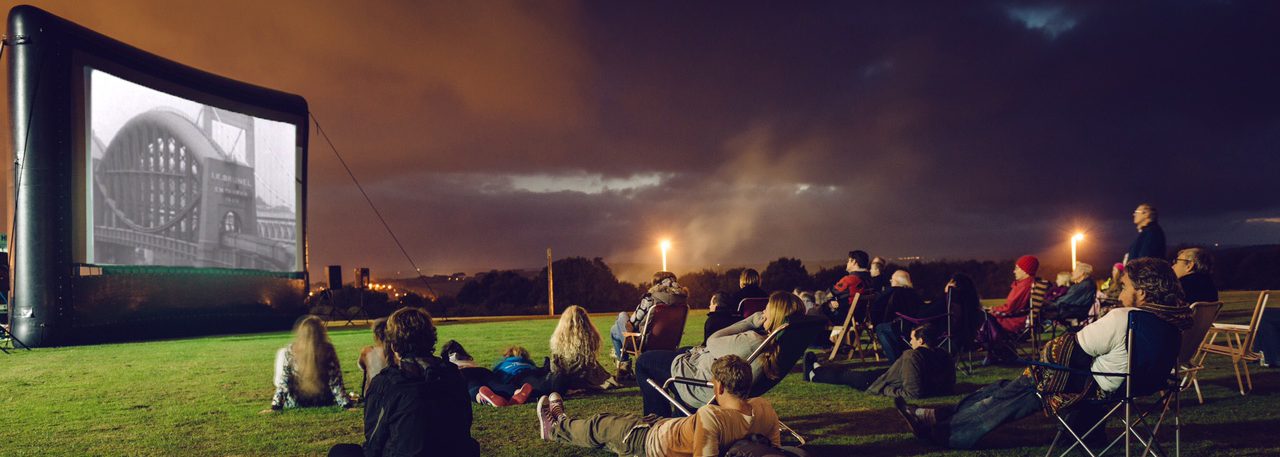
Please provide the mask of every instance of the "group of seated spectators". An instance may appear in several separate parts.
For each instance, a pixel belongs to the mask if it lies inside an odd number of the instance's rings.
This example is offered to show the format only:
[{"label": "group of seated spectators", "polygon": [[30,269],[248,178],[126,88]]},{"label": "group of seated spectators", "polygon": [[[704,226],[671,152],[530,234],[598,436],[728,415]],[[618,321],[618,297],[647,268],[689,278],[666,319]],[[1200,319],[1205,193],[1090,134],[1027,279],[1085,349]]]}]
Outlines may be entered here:
[{"label": "group of seated spectators", "polygon": [[[1048,407],[1061,409],[1071,426],[1095,422],[1105,411],[1092,404],[1063,401],[1042,402],[1037,390],[1045,376],[1060,376],[1072,390],[1051,395],[1102,398],[1121,387],[1116,377],[1071,373],[1052,375],[1033,369],[970,393],[954,406],[924,407],[907,402],[956,393],[956,354],[985,348],[988,357],[1011,358],[1006,342],[1016,342],[1036,320],[1028,320],[1040,260],[1030,255],[1016,259],[1009,293],[1000,305],[984,308],[973,280],[962,273],[951,276],[938,297],[927,301],[915,287],[907,270],[886,271],[887,262],[857,250],[849,252],[845,276],[827,290],[766,293],[756,269],[743,270],[737,291],[712,295],[701,345],[670,350],[647,350],[628,361],[627,332],[643,332],[647,314],[657,306],[687,306],[688,293],[670,272],[659,272],[633,313],[619,313],[609,333],[617,369],[613,375],[598,362],[603,339],[582,307],[570,306],[562,314],[550,338],[549,356],[536,363],[524,346],[506,347],[494,367],[479,366],[460,342],[449,340],[434,356],[437,334],[428,312],[406,307],[373,324],[374,345],[362,350],[358,362],[365,374],[360,393],[346,391],[336,353],[319,318],[307,317],[298,322],[292,342],[278,351],[271,412],[297,407],[335,405],[350,409],[364,403],[365,443],[335,445],[329,455],[479,455],[479,445],[470,437],[471,402],[498,407],[523,404],[535,399],[541,439],[579,446],[607,449],[621,455],[718,455],[741,445],[780,449],[779,418],[768,400],[750,396],[758,383],[780,381],[795,363],[779,361],[780,345],[761,347],[771,333],[796,319],[825,320],[834,332],[848,321],[871,330],[888,365],[877,368],[821,361],[815,352],[803,353],[803,381],[847,386],[862,392],[894,398],[895,408],[918,438],[946,447],[969,450],[994,428]],[[1212,258],[1206,250],[1192,248],[1179,251],[1173,263],[1144,255],[1115,266],[1112,278],[1100,290],[1088,264],[1076,262],[1046,293],[1037,318],[1068,324],[1068,331],[1047,343],[1043,355],[1048,361],[1100,373],[1126,372],[1128,360],[1125,338],[1129,313],[1146,312],[1181,330],[1190,326],[1190,303],[1219,299],[1211,277]],[[571,393],[600,391],[617,387],[633,375],[641,393],[642,407],[637,413],[606,413],[577,418],[566,412],[564,397]],[[1280,359],[1280,335],[1259,336],[1259,345]],[[664,392],[651,385],[673,378],[707,380],[707,384],[681,383]],[[741,304],[748,299],[767,299],[763,311],[742,315]],[[685,418],[673,409],[673,401],[697,410]],[[1139,230],[1152,233],[1154,208]],[[1106,440],[1104,433],[1088,436],[1090,443]],[[1280,317],[1270,324],[1280,330]]]}]

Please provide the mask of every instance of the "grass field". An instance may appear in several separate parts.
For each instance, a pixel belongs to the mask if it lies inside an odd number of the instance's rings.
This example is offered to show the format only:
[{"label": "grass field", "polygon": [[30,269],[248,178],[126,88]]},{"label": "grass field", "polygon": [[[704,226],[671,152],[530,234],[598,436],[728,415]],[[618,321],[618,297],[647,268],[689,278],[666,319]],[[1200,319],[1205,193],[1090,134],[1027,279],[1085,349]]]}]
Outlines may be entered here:
[{"label": "grass field", "polygon": [[[290,411],[273,415],[258,415],[270,403],[273,354],[290,339],[286,332],[151,342],[43,349],[0,357],[0,455],[202,456],[323,455],[333,443],[363,441],[361,413],[329,408]],[[794,373],[768,395],[784,421],[810,438],[810,449],[817,455],[1042,455],[1053,434],[1053,423],[1038,414],[991,433],[983,443],[986,450],[965,453],[940,449],[916,441],[893,411],[890,398],[868,396],[844,387],[807,383]],[[1255,391],[1246,397],[1237,393],[1233,373],[1223,359],[1212,359],[1201,377],[1207,404],[1197,406],[1193,395],[1183,397],[1183,449],[1187,455],[1280,455],[1280,371],[1254,368]],[[539,441],[533,404],[504,408],[476,407],[472,431],[487,456],[605,455],[610,454]],[[440,325],[440,339],[459,339],[484,364],[494,363],[501,348],[516,343],[528,347],[539,361],[544,354],[555,320],[534,320]],[[575,416],[604,412],[637,412],[641,408],[638,390],[632,387],[603,394],[567,399],[566,410]],[[335,329],[331,335],[342,359],[349,390],[359,389],[358,349],[370,341],[368,329]],[[997,379],[1017,376],[1018,368],[980,368],[971,376],[959,376],[959,392],[966,393]],[[1225,293],[1227,304],[1224,320],[1245,321],[1257,293]],[[684,343],[690,345],[700,341],[704,310],[691,313]],[[612,318],[601,316],[594,319],[599,329],[606,329]],[[941,404],[959,400],[958,395],[928,402]]]}]

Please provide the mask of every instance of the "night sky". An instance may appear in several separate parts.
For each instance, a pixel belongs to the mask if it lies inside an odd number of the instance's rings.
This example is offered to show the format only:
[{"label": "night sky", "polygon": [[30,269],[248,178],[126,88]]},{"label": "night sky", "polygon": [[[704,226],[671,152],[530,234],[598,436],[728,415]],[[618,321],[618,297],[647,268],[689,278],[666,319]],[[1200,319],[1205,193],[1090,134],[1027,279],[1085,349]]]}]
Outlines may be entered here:
[{"label": "night sky", "polygon": [[[1280,242],[1280,26],[1280,3],[1217,1],[1129,2],[831,2],[282,2],[262,1],[36,2],[42,8],[144,50],[231,78],[302,95],[413,256],[428,274],[539,266],[549,245],[558,257],[577,255],[657,267],[659,238],[673,239],[672,270],[683,271],[718,264],[761,264],[780,255],[830,261],[857,247],[888,257],[1005,258],[1029,252],[1065,266],[1069,233],[1086,230],[1081,259],[1101,266],[1118,260],[1134,233],[1130,212],[1143,201],[1157,205],[1170,243],[1260,244]],[[378,277],[411,270],[313,127],[310,154],[310,264],[314,272],[329,264],[371,266]]]}]

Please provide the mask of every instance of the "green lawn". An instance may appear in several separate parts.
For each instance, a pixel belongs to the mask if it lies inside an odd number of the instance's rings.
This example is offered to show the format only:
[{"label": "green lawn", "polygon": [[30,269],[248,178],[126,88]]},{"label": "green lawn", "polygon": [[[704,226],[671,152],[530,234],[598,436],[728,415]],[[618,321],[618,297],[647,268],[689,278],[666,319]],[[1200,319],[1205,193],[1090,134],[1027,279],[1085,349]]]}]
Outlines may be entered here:
[{"label": "green lawn", "polygon": [[[122,455],[323,455],[334,443],[363,441],[361,414],[330,408],[293,411],[272,415],[257,414],[270,404],[273,353],[290,339],[287,332],[152,342],[44,349],[0,357],[0,455]],[[818,455],[960,455],[917,442],[892,410],[891,399],[860,394],[845,387],[805,383],[795,373],[767,395],[785,422],[810,437],[810,448]],[[1207,404],[1195,405],[1194,395],[1183,400],[1183,448],[1187,455],[1280,455],[1280,398],[1276,394],[1280,372],[1255,368],[1253,393],[1244,398],[1236,391],[1233,373],[1223,359],[1211,359],[1209,370],[1201,377]],[[474,406],[473,435],[480,441],[485,456],[609,455],[540,441],[533,404],[504,408]],[[441,325],[440,340],[458,339],[485,365],[496,361],[499,349],[512,344],[525,345],[540,361],[555,320],[535,320]],[[1037,415],[992,433],[984,442],[986,450],[968,455],[1041,455],[1054,432],[1050,420]],[[573,416],[605,412],[637,412],[640,408],[639,392],[633,387],[599,395],[568,399],[566,409]],[[359,372],[354,358],[370,338],[367,329],[340,329],[332,332],[350,389],[359,388]],[[1017,375],[1017,368],[981,368],[972,376],[960,376],[960,390],[965,393],[992,381]],[[1224,319],[1239,322],[1246,319],[1257,293],[1227,293],[1228,311]],[[691,314],[684,344],[700,341],[703,310]],[[603,331],[613,319],[602,315],[594,320]],[[955,402],[959,395],[929,403]]]}]

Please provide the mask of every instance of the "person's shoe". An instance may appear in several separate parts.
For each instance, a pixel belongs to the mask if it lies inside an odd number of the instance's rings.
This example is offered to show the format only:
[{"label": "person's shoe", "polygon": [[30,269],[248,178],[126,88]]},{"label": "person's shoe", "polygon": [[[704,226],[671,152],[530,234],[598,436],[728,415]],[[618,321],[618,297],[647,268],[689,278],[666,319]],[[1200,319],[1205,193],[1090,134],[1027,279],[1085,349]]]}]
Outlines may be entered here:
[{"label": "person's shoe", "polygon": [[808,382],[812,381],[812,377],[815,365],[817,361],[817,355],[812,352],[806,352],[804,356],[804,373],[803,379]]},{"label": "person's shoe", "polygon": [[538,400],[536,409],[540,424],[540,438],[543,440],[549,440],[551,436],[551,430],[555,423],[554,419],[550,414],[549,400],[548,396],[543,396]]},{"label": "person's shoe", "polygon": [[906,422],[914,435],[919,439],[927,441],[932,441],[931,436],[931,432],[928,427],[919,420],[913,411],[914,408],[908,405],[902,397],[894,397],[894,408]]},{"label": "person's shoe", "polygon": [[485,386],[480,387],[476,397],[477,404],[478,403],[484,404],[496,407],[503,407],[509,405],[508,400],[492,391],[489,387]]},{"label": "person's shoe", "polygon": [[510,403],[517,405],[523,404],[527,401],[528,397],[532,392],[533,388],[531,384],[525,383],[516,391],[512,394]]},{"label": "person's shoe", "polygon": [[553,391],[548,397],[548,407],[549,414],[553,421],[553,423],[560,421],[565,417],[565,413],[563,400],[560,394]]}]

